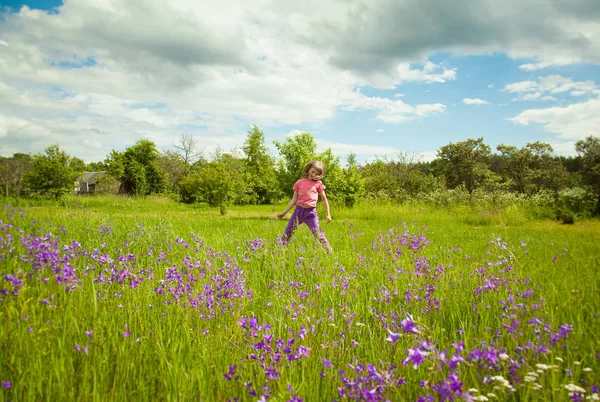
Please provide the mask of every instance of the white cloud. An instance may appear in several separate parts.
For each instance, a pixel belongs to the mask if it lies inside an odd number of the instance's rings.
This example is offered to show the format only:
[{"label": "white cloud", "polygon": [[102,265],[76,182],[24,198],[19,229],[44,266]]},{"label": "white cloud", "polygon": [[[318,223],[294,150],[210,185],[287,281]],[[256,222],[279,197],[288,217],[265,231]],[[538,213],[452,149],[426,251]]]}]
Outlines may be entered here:
[{"label": "white cloud", "polygon": [[546,143],[548,143],[552,148],[555,154],[559,155],[568,156],[573,156],[577,155],[575,148],[575,143],[578,141],[564,141],[558,142],[554,141],[550,141]]},{"label": "white cloud", "polygon": [[[433,63],[428,57],[441,51],[459,54],[475,54],[505,51],[512,57],[525,59],[537,68],[554,63],[595,62],[600,61],[599,16],[594,0],[555,0],[548,2],[533,0],[481,1],[460,7],[431,0],[416,2],[389,0],[322,1],[286,2],[267,0],[251,3],[234,0],[211,1],[181,0],[162,2],[151,0],[67,0],[54,14],[23,7],[18,13],[2,15],[0,47],[0,107],[2,117],[0,152],[37,152],[56,141],[76,155],[91,160],[102,160],[111,149],[123,149],[141,138],[151,138],[160,147],[168,146],[185,131],[206,142],[207,147],[241,146],[248,124],[255,123],[267,131],[270,125],[298,127],[328,121],[340,110],[372,111],[378,120],[395,124],[443,113],[446,106],[433,100],[426,104],[409,104],[399,100],[404,94],[396,93],[392,99],[361,95],[360,87],[394,88],[407,82],[440,84],[457,79],[458,70],[445,62]],[[595,83],[556,82],[546,91],[540,79],[532,90],[518,94],[546,99],[563,94],[580,97],[596,93]],[[82,138],[90,140],[82,146]]]},{"label": "white cloud", "polygon": [[[393,70],[385,71],[374,70],[370,72],[352,73],[359,84],[371,86],[376,88],[393,89],[397,86],[407,82],[440,83],[455,80],[457,75],[455,67],[451,69],[429,62],[424,63],[423,68],[416,68],[410,63],[398,63]],[[402,94],[396,94],[400,96],[405,96]]]},{"label": "white cloud", "polygon": [[555,61],[554,62],[536,63],[528,63],[520,65],[519,68],[528,71],[533,71],[541,69],[552,66],[552,65],[556,65],[558,63]]},{"label": "white cloud", "polygon": [[470,105],[485,105],[489,104],[489,102],[478,98],[465,98],[461,101],[465,104]]},{"label": "white cloud", "polygon": [[538,82],[532,81],[522,81],[515,83],[509,84],[505,86],[505,90],[512,93],[517,92],[523,92],[536,91],[539,86]]},{"label": "white cloud", "polygon": [[435,149],[434,151],[430,151],[422,152],[419,154],[422,156],[422,160],[428,162],[435,160],[437,157],[437,152]]},{"label": "white cloud", "polygon": [[435,104],[422,104],[413,106],[405,103],[400,100],[392,100],[387,98],[375,97],[369,97],[357,92],[354,97],[343,109],[352,111],[361,110],[372,110],[376,112],[376,118],[387,123],[399,123],[420,118],[426,117],[433,114],[445,112],[445,105],[437,103]]},{"label": "white cloud", "polygon": [[556,56],[542,55],[538,58],[542,60],[548,60],[544,61],[535,63],[526,63],[519,66],[520,69],[527,71],[534,71],[554,66],[564,66],[572,64],[576,64],[582,61],[579,57],[561,56]]},{"label": "white cloud", "polygon": [[377,129],[376,132],[381,133],[385,132],[385,130],[383,129]]},{"label": "white cloud", "polygon": [[596,83],[592,81],[574,81],[570,78],[567,78],[560,75],[551,75],[543,77],[539,77],[537,81],[528,80],[509,84],[504,87],[506,92],[521,94],[521,99],[526,101],[533,100],[558,100],[553,95],[568,93],[572,96],[576,96],[595,95],[599,93]]},{"label": "white cloud", "polygon": [[522,99],[525,100],[536,100],[540,98],[542,93],[540,92],[537,92],[533,93],[525,94]]},{"label": "white cloud", "polygon": [[[392,74],[368,73],[364,74],[343,70],[330,63],[330,55],[322,52],[301,39],[299,34],[316,8],[332,15],[340,12],[336,4],[315,1],[300,5],[266,1],[258,8],[236,0],[225,0],[218,3],[177,0],[162,3],[149,0],[82,0],[65,2],[58,12],[51,14],[23,7],[19,13],[6,15],[1,28],[6,51],[0,52],[0,108],[5,115],[29,121],[49,138],[56,138],[66,145],[80,143],[81,133],[76,130],[84,126],[88,135],[98,136],[94,146],[83,151],[89,158],[102,159],[112,148],[123,149],[141,138],[156,139],[158,146],[168,144],[183,131],[208,138],[223,137],[222,143],[240,143],[230,140],[252,123],[267,128],[271,125],[299,125],[328,121],[339,109],[350,105],[377,112],[378,119],[395,122],[425,117],[444,108],[442,104],[424,105],[394,104],[356,96],[356,89],[365,84],[388,87],[407,82],[440,83],[457,78],[455,69],[425,61],[397,63]],[[11,142],[21,144],[23,151],[37,150],[34,141],[20,141],[13,126],[0,143],[6,153]],[[57,128],[72,120],[72,127],[59,132]]]},{"label": "white cloud", "polygon": [[332,62],[340,67],[357,72],[393,71],[398,61],[426,60],[428,56],[440,52],[451,52],[457,54],[477,54],[503,51],[513,58],[532,60],[522,68],[530,70],[548,66],[587,62],[600,63],[600,8],[595,0],[578,0],[575,5],[571,0],[540,1],[536,0],[509,0],[501,2],[494,0],[442,2],[435,0],[407,1],[388,0],[360,1],[338,2],[339,12],[315,12],[313,18],[305,17],[303,37],[314,45],[330,53]]},{"label": "white cloud", "polygon": [[600,115],[598,112],[600,109],[600,98],[596,98],[584,102],[572,104],[564,107],[555,107],[539,109],[533,109],[525,110],[509,120],[517,124],[525,125],[534,124],[542,124],[547,132],[557,135],[561,140],[571,140],[575,141],[583,139],[588,136],[600,136]]}]

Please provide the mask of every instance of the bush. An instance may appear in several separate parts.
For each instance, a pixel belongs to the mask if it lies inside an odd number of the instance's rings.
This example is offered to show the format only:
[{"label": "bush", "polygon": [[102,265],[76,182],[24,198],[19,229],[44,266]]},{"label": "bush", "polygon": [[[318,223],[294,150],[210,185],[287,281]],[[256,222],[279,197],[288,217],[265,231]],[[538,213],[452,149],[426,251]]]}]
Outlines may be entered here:
[{"label": "bush", "polygon": [[483,189],[475,189],[470,196],[470,202],[473,206],[477,206],[490,209],[490,210],[499,211],[503,210],[512,205],[520,203],[525,196],[508,191],[495,190],[493,191],[487,191]]},{"label": "bush", "polygon": [[502,215],[503,221],[509,224],[514,226],[523,224],[527,221],[528,217],[526,216],[526,212],[520,206],[516,204],[512,204],[507,206]]},{"label": "bush", "polygon": [[562,210],[567,210],[571,212],[576,216],[581,217],[588,217],[592,215],[595,207],[596,199],[595,195],[589,190],[579,187],[572,188],[561,190],[558,194],[558,204]]},{"label": "bush", "polygon": [[464,186],[460,186],[453,189],[438,189],[421,197],[421,200],[428,204],[435,206],[437,208],[448,208],[460,205],[466,205],[470,203],[471,197],[469,193]]},{"label": "bush", "polygon": [[548,219],[552,220],[556,219],[556,201],[554,195],[548,191],[542,191],[538,193],[521,199],[522,205],[527,213],[527,216],[533,219]]},{"label": "bush", "polygon": [[557,213],[557,218],[564,224],[574,224],[575,222],[575,214],[571,211],[567,209],[563,208],[561,208]]},{"label": "bush", "polygon": [[109,175],[107,175],[99,181],[96,184],[95,190],[95,194],[101,195],[110,194],[118,194],[120,186],[120,181],[113,177]]}]

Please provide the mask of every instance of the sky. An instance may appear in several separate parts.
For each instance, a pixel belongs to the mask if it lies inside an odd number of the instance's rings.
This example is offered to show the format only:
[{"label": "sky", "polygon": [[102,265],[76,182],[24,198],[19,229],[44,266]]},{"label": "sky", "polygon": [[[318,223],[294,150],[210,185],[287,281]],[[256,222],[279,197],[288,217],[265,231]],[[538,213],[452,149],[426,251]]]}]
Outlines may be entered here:
[{"label": "sky", "polygon": [[361,163],[379,158],[409,157],[432,161],[439,147],[479,136],[494,150],[499,143],[521,147],[536,140],[551,144],[557,155],[575,155],[574,143],[589,136],[600,136],[600,0],[305,0],[225,0],[215,1],[193,0],[0,0],[0,156],[10,156],[17,152],[37,154],[52,144],[87,162],[103,161],[112,149],[121,151],[143,138],[153,141],[161,151],[172,149],[184,133],[193,137],[203,148],[208,159],[217,149],[228,152],[241,147],[252,124],[263,130],[268,148],[277,156],[274,141],[282,142],[300,132],[310,132],[317,141],[319,150],[330,148],[344,161],[353,152]]}]

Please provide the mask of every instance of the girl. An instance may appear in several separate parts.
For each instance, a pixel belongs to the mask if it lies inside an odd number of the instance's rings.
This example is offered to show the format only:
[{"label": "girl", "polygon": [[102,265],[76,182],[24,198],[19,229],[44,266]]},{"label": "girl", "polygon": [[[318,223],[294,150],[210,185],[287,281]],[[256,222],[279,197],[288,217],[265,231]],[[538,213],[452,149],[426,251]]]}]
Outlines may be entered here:
[{"label": "girl", "polygon": [[276,215],[282,219],[295,204],[296,207],[287,225],[282,239],[284,244],[288,244],[294,232],[299,224],[306,223],[313,234],[322,244],[326,249],[328,253],[333,252],[323,232],[320,228],[316,206],[319,194],[326,211],[326,215],[327,223],[331,222],[330,209],[325,193],[325,187],[321,181],[325,173],[325,168],[323,162],[316,160],[312,160],[304,168],[302,172],[303,178],[297,181],[293,186],[294,194],[284,211]]}]

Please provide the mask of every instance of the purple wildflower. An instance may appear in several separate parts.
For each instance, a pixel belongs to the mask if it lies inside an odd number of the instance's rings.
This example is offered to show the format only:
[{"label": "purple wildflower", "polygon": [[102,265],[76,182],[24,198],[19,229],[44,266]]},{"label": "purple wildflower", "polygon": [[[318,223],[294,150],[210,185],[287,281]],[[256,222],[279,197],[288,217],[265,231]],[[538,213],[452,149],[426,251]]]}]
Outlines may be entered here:
[{"label": "purple wildflower", "polygon": [[440,395],[440,401],[443,402],[447,400],[453,401],[454,399],[454,395],[447,382],[445,381],[441,384],[437,386],[433,384],[431,388],[438,392]]},{"label": "purple wildflower", "polygon": [[297,349],[296,354],[298,358],[302,356],[309,357],[308,352],[309,351],[312,349],[304,346],[301,346]]},{"label": "purple wildflower", "polygon": [[401,336],[401,334],[399,333],[395,333],[390,330],[387,328],[385,329],[388,331],[389,335],[386,339],[388,341],[392,343],[393,345]]},{"label": "purple wildflower", "polygon": [[410,314],[406,314],[406,319],[405,319],[401,321],[401,325],[405,333],[411,333],[418,334],[419,332],[414,321],[412,316]]},{"label": "purple wildflower", "polygon": [[571,401],[578,402],[583,402],[585,399],[583,395],[579,393],[574,392],[570,394],[570,397]]},{"label": "purple wildflower", "polygon": [[237,368],[237,365],[233,365],[235,366],[228,366],[229,372],[224,374],[223,373],[223,377],[230,381],[232,380],[233,375],[234,375]]},{"label": "purple wildflower", "polygon": [[273,381],[275,381],[279,379],[280,373],[275,367],[271,366],[267,368],[266,368],[264,373],[267,378]]},{"label": "purple wildflower", "polygon": [[407,350],[408,356],[403,362],[403,365],[407,365],[410,363],[412,363],[415,369],[426,360],[423,358],[428,355],[428,353],[420,350],[420,348],[414,347],[416,348],[409,349]]},{"label": "purple wildflower", "polygon": [[11,388],[11,381],[7,381],[3,380],[2,383],[2,388],[7,389]]}]

